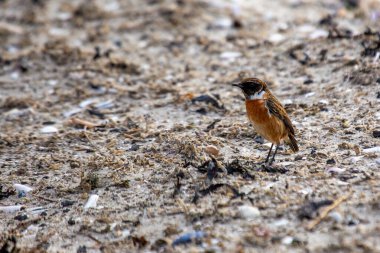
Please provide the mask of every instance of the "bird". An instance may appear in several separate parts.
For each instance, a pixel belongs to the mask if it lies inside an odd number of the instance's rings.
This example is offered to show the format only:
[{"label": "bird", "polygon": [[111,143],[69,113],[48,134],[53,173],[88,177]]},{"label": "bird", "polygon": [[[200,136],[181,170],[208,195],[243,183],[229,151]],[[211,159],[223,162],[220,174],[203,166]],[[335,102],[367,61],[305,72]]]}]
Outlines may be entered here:
[{"label": "bird", "polygon": [[[285,109],[277,98],[270,91],[266,82],[259,79],[250,77],[252,78],[244,78],[241,82],[232,84],[234,86],[239,87],[242,91],[245,97],[246,113],[256,132],[264,138],[272,143],[271,147],[266,158],[265,163],[270,165],[274,162],[277,151],[280,145],[284,142],[289,145],[293,152],[300,151],[295,136],[295,130],[289,117]],[[277,145],[270,163],[269,159],[274,145]]]}]

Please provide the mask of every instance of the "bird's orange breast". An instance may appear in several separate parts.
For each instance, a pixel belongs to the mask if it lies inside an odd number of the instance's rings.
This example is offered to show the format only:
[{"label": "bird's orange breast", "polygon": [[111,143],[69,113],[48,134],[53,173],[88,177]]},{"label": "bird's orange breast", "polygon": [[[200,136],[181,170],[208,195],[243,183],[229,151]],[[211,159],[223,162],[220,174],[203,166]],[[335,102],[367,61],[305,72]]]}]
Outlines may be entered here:
[{"label": "bird's orange breast", "polygon": [[274,116],[269,113],[269,111],[265,105],[265,99],[260,99],[256,100],[246,100],[246,108],[248,117],[258,134],[259,134],[266,139],[273,143],[279,144],[286,135],[285,126],[281,120]]},{"label": "bird's orange breast", "polygon": [[265,100],[263,99],[259,99],[261,100],[247,100],[246,103],[246,107],[248,118],[253,122],[261,123],[269,120],[270,116],[269,112],[265,105]]}]

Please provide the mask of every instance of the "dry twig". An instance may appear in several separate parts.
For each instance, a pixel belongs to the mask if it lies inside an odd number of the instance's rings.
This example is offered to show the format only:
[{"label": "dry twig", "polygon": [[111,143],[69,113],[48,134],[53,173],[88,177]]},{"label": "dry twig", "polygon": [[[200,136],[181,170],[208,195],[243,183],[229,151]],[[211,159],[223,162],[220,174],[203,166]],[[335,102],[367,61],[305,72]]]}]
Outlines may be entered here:
[{"label": "dry twig", "polygon": [[311,230],[323,220],[329,213],[330,212],[337,207],[344,201],[349,198],[352,193],[352,191],[351,190],[348,194],[344,195],[337,199],[330,205],[328,206],[323,210],[318,217],[310,222],[307,227],[308,230]]}]

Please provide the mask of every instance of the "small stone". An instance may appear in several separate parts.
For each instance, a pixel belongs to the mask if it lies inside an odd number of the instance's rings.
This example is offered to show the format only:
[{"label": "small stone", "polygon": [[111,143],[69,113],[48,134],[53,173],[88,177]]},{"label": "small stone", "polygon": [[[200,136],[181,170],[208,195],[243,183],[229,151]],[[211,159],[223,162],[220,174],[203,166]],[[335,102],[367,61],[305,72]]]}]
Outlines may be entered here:
[{"label": "small stone", "polygon": [[29,219],[27,218],[29,217],[25,214],[22,214],[15,216],[15,220],[22,221]]},{"label": "small stone", "polygon": [[303,83],[307,85],[313,83],[313,80],[311,79],[306,79]]},{"label": "small stone", "polygon": [[282,244],[287,245],[291,245],[294,239],[293,237],[289,236],[285,236],[281,241]]},{"label": "small stone", "polygon": [[343,218],[341,214],[337,212],[330,212],[328,216],[333,220],[338,223],[341,223],[343,220]]},{"label": "small stone", "polygon": [[376,138],[380,138],[380,130],[374,130],[373,133],[373,137]]},{"label": "small stone", "polygon": [[268,39],[269,42],[274,43],[274,44],[279,43],[285,40],[285,36],[281,34],[277,33],[276,34],[272,34]]},{"label": "small stone", "polygon": [[260,216],[260,212],[258,208],[256,207],[245,205],[238,207],[238,213],[241,218],[250,219],[254,219]]},{"label": "small stone", "polygon": [[52,126],[46,126],[44,127],[40,130],[42,134],[43,133],[47,133],[45,134],[50,133],[57,133],[58,131],[58,129],[56,127]]},{"label": "small stone", "polygon": [[81,246],[79,246],[77,250],[77,253],[87,253],[87,249],[85,245]]},{"label": "small stone", "polygon": [[229,18],[219,18],[221,19],[216,19],[212,24],[213,27],[218,28],[224,28],[222,29],[231,28],[233,25],[233,21]]},{"label": "small stone", "polygon": [[75,201],[69,200],[62,200],[61,203],[62,207],[66,207],[71,206],[75,203]]},{"label": "small stone", "polygon": [[289,224],[289,220],[287,219],[278,219],[280,220],[276,220],[273,224],[274,226],[279,227],[283,227],[288,225]]},{"label": "small stone", "polygon": [[141,146],[135,143],[133,144],[132,144],[129,150],[130,151],[135,151],[139,150],[140,147]]},{"label": "small stone", "polygon": [[343,120],[341,126],[344,128],[349,128],[350,126],[350,122],[347,120]]},{"label": "small stone", "polygon": [[75,220],[72,218],[71,217],[68,221],[68,224],[71,225],[75,225]]},{"label": "small stone", "polygon": [[326,164],[336,164],[336,162],[332,157],[330,160],[329,158],[326,162]]},{"label": "small stone", "polygon": [[218,156],[219,155],[219,151],[218,148],[212,145],[210,145],[205,148],[205,152],[209,154],[214,156]]}]

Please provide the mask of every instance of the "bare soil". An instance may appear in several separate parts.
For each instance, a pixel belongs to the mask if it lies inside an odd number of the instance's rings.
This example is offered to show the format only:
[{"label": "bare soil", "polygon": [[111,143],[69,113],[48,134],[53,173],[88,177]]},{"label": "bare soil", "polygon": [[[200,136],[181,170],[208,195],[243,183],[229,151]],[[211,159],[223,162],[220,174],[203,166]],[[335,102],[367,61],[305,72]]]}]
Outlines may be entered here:
[{"label": "bare soil", "polygon": [[[85,1],[1,0],[0,8],[0,207],[22,205],[21,211],[0,212],[0,252],[380,252],[380,140],[380,2],[376,0],[349,1],[321,0],[232,1],[170,0]],[[245,115],[244,101],[241,92],[230,85],[244,76],[253,76],[266,80],[271,90],[284,104],[297,131],[300,151],[294,155],[287,146],[281,147],[274,166],[262,166],[270,145],[256,134]],[[92,193],[100,196],[95,207],[83,208]],[[22,184],[33,188],[30,192],[17,192],[13,184]],[[185,244],[185,237],[198,230],[197,238]]]}]

